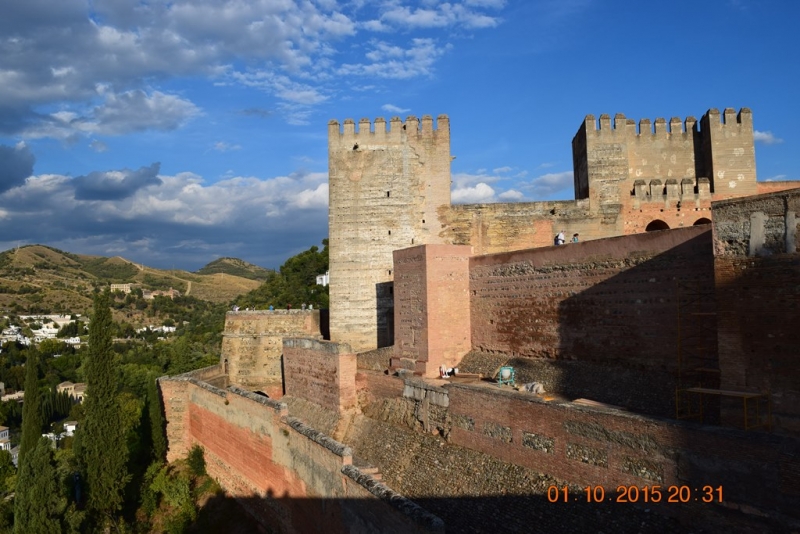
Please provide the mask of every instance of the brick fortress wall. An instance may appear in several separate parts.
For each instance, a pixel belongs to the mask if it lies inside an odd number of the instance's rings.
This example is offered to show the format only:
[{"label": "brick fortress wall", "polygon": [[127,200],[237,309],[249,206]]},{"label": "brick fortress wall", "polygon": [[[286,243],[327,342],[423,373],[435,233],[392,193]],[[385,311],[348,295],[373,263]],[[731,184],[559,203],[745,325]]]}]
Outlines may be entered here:
[{"label": "brick fortress wall", "polygon": [[469,287],[469,258],[472,247],[449,245],[424,245],[394,252],[395,277],[394,294],[396,303],[395,324],[395,350],[393,362],[396,367],[404,367],[427,376],[438,376],[439,366],[454,367],[471,348],[470,333]]},{"label": "brick fortress wall", "polygon": [[[715,225],[714,238],[715,264],[721,380],[721,389],[771,393],[774,431],[800,435],[800,315],[800,193],[800,189],[714,203]],[[723,402],[723,420],[738,423],[742,416],[741,400]]]},{"label": "brick fortress wall", "polygon": [[757,184],[752,114],[746,107],[737,112],[729,107],[722,112],[712,108],[701,118],[640,120],[639,125],[622,115],[586,116],[573,141],[575,201],[563,201],[450,205],[450,123],[446,116],[439,116],[436,129],[430,116],[391,121],[362,119],[358,124],[348,118],[342,129],[337,121],[329,122],[330,230],[332,341],[348,343],[360,352],[392,344],[392,251],[420,244],[471,245],[476,256],[551,245],[555,234],[563,230],[568,237],[577,232],[583,241],[645,232],[652,224],[661,228],[682,228],[711,222],[711,201],[800,185],[797,181]]},{"label": "brick fortress wall", "polygon": [[286,396],[301,398],[334,412],[345,412],[356,407],[356,388],[355,384],[356,366],[356,356],[348,345],[300,338],[288,338],[283,340],[284,368],[284,379]]},{"label": "brick fortress wall", "polygon": [[[396,344],[392,366],[436,377],[439,365],[455,366],[464,361],[465,371],[491,374],[497,366],[513,359],[525,379],[544,382],[548,390],[636,408],[648,414],[674,415],[674,393],[680,325],[684,337],[690,330],[708,346],[716,346],[715,329],[697,329],[678,313],[679,285],[699,285],[707,291],[705,306],[713,309],[713,264],[710,226],[698,226],[675,231],[657,232],[500,254],[469,257],[467,278],[468,247],[429,245],[395,251]],[[608,372],[601,383],[595,377],[605,368]],[[481,362],[491,360],[495,365],[483,366]],[[462,359],[472,349],[469,359]]]},{"label": "brick fortress wall", "polygon": [[167,422],[168,461],[183,457],[195,443],[203,447],[209,474],[256,519],[269,531],[294,532],[351,532],[354,524],[363,532],[423,532],[442,531],[442,521],[396,493],[353,464],[352,450],[288,415],[286,405],[233,386],[224,389],[213,387],[189,375],[159,378]]},{"label": "brick fortress wall", "polygon": [[675,349],[677,341],[676,287],[678,282],[693,282],[713,287],[713,270],[710,227],[704,226],[599,240],[562,246],[470,258],[470,298],[473,349],[532,357],[613,363],[618,362],[645,368],[674,368],[676,363]]},{"label": "brick fortress wall", "polygon": [[282,393],[282,382],[281,359],[284,337],[310,337],[320,339],[320,310],[276,310],[272,311],[246,311],[228,312],[225,319],[220,362],[224,366],[230,382],[252,390],[263,390],[272,397],[279,397]]},{"label": "brick fortress wall", "polygon": [[[368,371],[359,373],[361,408],[366,417],[355,417],[344,440],[359,456],[380,468],[385,480],[414,499],[433,507],[426,499],[437,495],[446,501],[430,509],[444,518],[449,528],[464,528],[479,516],[482,521],[500,520],[509,513],[508,521],[537,520],[541,512],[524,513],[517,505],[479,499],[493,494],[543,496],[547,485],[570,485],[571,496],[587,486],[604,486],[607,499],[617,494],[619,486],[659,486],[664,498],[660,506],[651,502],[643,506],[691,523],[719,512],[726,526],[759,525],[767,531],[766,517],[776,518],[784,525],[800,522],[795,503],[800,493],[800,460],[794,455],[797,439],[632,414],[621,410],[581,406],[566,401],[550,400],[490,384],[470,384],[423,381],[418,378],[392,377]],[[685,486],[692,491],[689,503],[667,503],[670,486]],[[723,488],[723,503],[700,503],[702,487]],[[742,510],[745,516],[725,515],[727,509]],[[543,474],[550,480],[541,488],[538,474]],[[480,513],[461,508],[470,504],[480,508]],[[432,432],[445,438],[447,445],[431,437]],[[615,505],[615,513],[631,505]],[[564,511],[579,513],[575,508],[565,506]]]}]

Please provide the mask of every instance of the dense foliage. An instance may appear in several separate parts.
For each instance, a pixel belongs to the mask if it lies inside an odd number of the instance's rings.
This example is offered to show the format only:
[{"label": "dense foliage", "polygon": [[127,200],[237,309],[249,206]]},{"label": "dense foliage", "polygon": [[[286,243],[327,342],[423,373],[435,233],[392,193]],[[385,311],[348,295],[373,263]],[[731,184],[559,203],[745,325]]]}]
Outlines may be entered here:
[{"label": "dense foliage", "polygon": [[323,244],[324,248],[320,251],[318,247],[313,246],[308,250],[290,258],[281,266],[279,272],[274,272],[270,275],[262,286],[251,292],[236,299],[236,304],[241,308],[266,309],[270,306],[277,308],[285,308],[289,306],[295,309],[301,308],[302,304],[312,305],[316,308],[328,308],[329,304],[328,286],[316,285],[316,276],[326,273],[329,268],[329,261],[328,240],[324,239]]},{"label": "dense foliage", "polygon": [[219,274],[227,274],[255,280],[264,280],[273,271],[249,263],[236,258],[224,257],[216,259],[197,271],[195,273],[204,275]]},{"label": "dense foliage", "polygon": [[25,392],[25,397],[23,407],[23,422],[22,435],[19,454],[20,462],[24,462],[28,453],[35,447],[41,436],[42,424],[41,401],[41,397],[38,384],[38,354],[34,351],[30,351],[26,368]]},{"label": "dense foliage", "polygon": [[14,516],[15,521],[14,530],[16,534],[57,534],[62,532],[61,521],[66,502],[59,496],[55,462],[52,449],[48,439],[40,437],[35,446],[20,462],[20,466],[15,498],[15,505]]},{"label": "dense foliage", "polygon": [[[26,449],[17,472],[8,453],[0,450],[0,533],[14,528],[17,532],[184,532],[210,525],[196,503],[220,491],[206,473],[202,448],[194,447],[185,461],[165,465],[167,444],[157,377],[181,373],[219,362],[224,315],[230,304],[215,304],[190,297],[144,299],[140,289],[128,294],[96,293],[93,316],[87,333],[84,321],[76,321],[60,329],[57,339],[46,339],[35,347],[7,341],[0,349],[0,378],[10,390],[25,389],[25,403],[13,401],[0,404],[0,424],[10,427],[12,445],[16,445],[27,427]],[[256,291],[239,301],[239,306],[266,308],[270,306],[300,308],[303,303],[327,308],[327,288],[316,285],[316,276],[328,270],[327,240],[322,251],[314,247],[290,259]],[[55,388],[64,381],[89,383],[83,404]],[[142,313],[155,326],[175,326],[175,333],[155,329],[138,332],[126,319]],[[23,321],[11,313],[2,327],[17,326],[28,336],[39,327],[40,319]],[[75,437],[66,436],[64,422],[70,420],[79,423]],[[66,337],[80,337],[83,342],[78,349],[63,342]],[[221,531],[226,521],[205,531]],[[47,431],[55,442],[40,437]]]}]

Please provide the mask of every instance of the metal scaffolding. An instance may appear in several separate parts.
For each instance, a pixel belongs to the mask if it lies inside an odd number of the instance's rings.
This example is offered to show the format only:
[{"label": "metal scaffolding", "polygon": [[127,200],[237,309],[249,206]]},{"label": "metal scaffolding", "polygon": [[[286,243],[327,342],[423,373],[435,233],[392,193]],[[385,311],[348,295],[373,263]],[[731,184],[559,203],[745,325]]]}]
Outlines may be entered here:
[{"label": "metal scaffolding", "polygon": [[743,428],[747,430],[758,428],[771,429],[771,403],[770,394],[727,390],[720,389],[720,372],[717,348],[715,290],[708,284],[677,282],[676,287],[677,319],[677,343],[676,396],[676,419],[692,419],[708,423],[719,423],[719,404],[722,397],[742,398]]}]

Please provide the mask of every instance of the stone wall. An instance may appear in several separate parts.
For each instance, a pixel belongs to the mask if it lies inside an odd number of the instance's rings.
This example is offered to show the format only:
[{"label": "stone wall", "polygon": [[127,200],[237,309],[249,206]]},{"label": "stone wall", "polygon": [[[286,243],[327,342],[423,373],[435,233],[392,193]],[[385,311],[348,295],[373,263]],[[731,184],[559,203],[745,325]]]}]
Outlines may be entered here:
[{"label": "stone wall", "polygon": [[446,115],[439,115],[435,129],[432,116],[408,117],[404,123],[398,118],[391,118],[388,131],[386,121],[362,119],[356,129],[354,121],[346,119],[342,130],[338,122],[330,121],[328,129],[329,164],[329,224],[331,341],[349,343],[358,352],[392,344],[386,333],[390,325],[391,295],[383,291],[383,285],[392,281],[392,251],[420,243],[440,243],[438,209],[450,205],[450,143],[449,120]]},{"label": "stone wall", "polygon": [[334,412],[342,412],[354,409],[356,404],[356,389],[355,385],[356,367],[356,356],[348,345],[300,338],[285,338],[283,342],[285,395],[293,397],[302,398]]},{"label": "stone wall", "polygon": [[[800,302],[800,194],[800,189],[714,203],[715,230],[714,235],[716,293],[719,305],[717,318],[722,389],[769,393],[772,403],[773,424],[776,432],[800,435]],[[723,419],[741,426],[743,412],[740,398],[722,402]]]},{"label": "stone wall", "polygon": [[[486,526],[502,524],[511,531],[524,531],[535,522],[540,528],[556,531],[589,531],[600,522],[614,521],[618,532],[685,532],[688,524],[712,532],[733,528],[738,532],[785,531],[791,525],[800,525],[800,516],[793,503],[800,494],[800,464],[793,452],[798,446],[796,439],[641,416],[614,409],[581,406],[568,402],[551,400],[489,384],[463,384],[395,377],[370,372],[360,373],[359,384],[372,391],[396,392],[392,395],[361,395],[364,417],[355,417],[344,440],[358,455],[381,469],[382,478],[444,519],[448,529],[467,532],[487,531]],[[611,503],[607,511],[600,502],[585,506],[585,486],[604,486],[606,499],[616,499],[622,486],[659,487],[664,499],[661,504],[639,500],[639,505]],[[547,500],[547,487],[569,487],[570,504],[563,505]],[[691,488],[690,502],[668,502],[671,485]],[[702,487],[723,488],[723,503],[702,503]],[[672,524],[660,514],[678,517],[685,525]],[[763,487],[775,488],[765,494]]]},{"label": "stone wall", "polygon": [[272,311],[249,311],[227,312],[225,321],[220,362],[224,367],[231,383],[250,389],[262,389],[272,396],[280,394],[280,385],[282,381],[281,358],[283,348],[281,340],[285,337],[312,337],[320,339],[320,310],[276,310]]},{"label": "stone wall", "polygon": [[599,123],[589,114],[573,140],[573,156],[575,172],[576,198],[589,198],[593,210],[603,210],[615,206],[630,205],[632,196],[641,202],[678,202],[687,203],[709,198],[711,192],[718,198],[753,194],[757,191],[754,152],[752,113],[745,107],[738,114],[730,107],[721,114],[717,109],[710,109],[699,122],[694,117],[665,119],[659,117],[652,125],[649,119],[640,119],[638,129],[635,122],[618,112],[612,121],[610,115],[600,115]]},{"label": "stone wall", "polygon": [[798,445],[796,440],[765,434],[710,427],[639,416],[620,411],[588,408],[566,403],[546,402],[528,394],[456,384],[447,386],[452,427],[450,439],[453,443],[480,451],[511,463],[534,469],[581,486],[602,484],[609,490],[618,486],[685,485],[694,488],[723,486],[725,506],[799,519],[795,504],[800,492],[800,461],[794,453]]},{"label": "stone wall", "polygon": [[225,390],[214,387],[188,376],[159,379],[168,425],[168,460],[172,461],[184,455],[195,443],[203,447],[209,474],[255,518],[268,530],[286,532],[352,532],[355,527],[360,532],[428,532],[444,530],[441,520],[409,501],[354,465],[352,450],[288,415],[286,405],[232,386]]},{"label": "stone wall", "polygon": [[332,341],[348,343],[359,352],[393,344],[392,251],[420,244],[470,245],[477,256],[550,245],[560,230],[569,237],[578,232],[582,241],[640,233],[654,228],[680,228],[711,222],[711,201],[800,185],[797,181],[771,185],[756,183],[752,113],[745,107],[738,114],[732,109],[708,111],[699,122],[695,118],[640,120],[638,131],[635,122],[617,113],[613,128],[610,116],[587,116],[573,140],[575,201],[450,205],[450,124],[447,116],[439,116],[436,127],[431,116],[390,121],[361,119],[358,124],[348,118],[343,126],[332,120],[328,128],[330,209],[329,213]]}]

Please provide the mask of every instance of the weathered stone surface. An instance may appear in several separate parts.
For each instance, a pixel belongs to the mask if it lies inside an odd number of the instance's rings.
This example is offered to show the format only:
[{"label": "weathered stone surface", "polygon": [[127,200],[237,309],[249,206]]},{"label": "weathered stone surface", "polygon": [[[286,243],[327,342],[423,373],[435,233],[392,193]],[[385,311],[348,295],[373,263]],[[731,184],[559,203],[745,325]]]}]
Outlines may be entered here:
[{"label": "weathered stone surface", "polygon": [[359,132],[348,122],[343,131],[336,120],[329,124],[328,137],[330,188],[329,206],[332,340],[350,343],[357,352],[391,344],[401,330],[411,326],[393,314],[393,251],[421,244],[470,245],[474,254],[491,254],[553,245],[553,236],[562,229],[568,238],[578,232],[581,241],[645,232],[650,229],[677,228],[709,223],[712,218],[711,201],[797,187],[798,182],[756,182],[752,113],[745,107],[740,112],[709,110],[698,122],[695,118],[642,120],[638,132],[634,121],[619,113],[614,118],[586,116],[572,142],[576,201],[450,205],[450,125],[447,116],[439,116],[435,130],[432,119],[391,120],[389,132],[384,121],[376,121],[374,132],[369,121],[359,123]]},{"label": "weathered stone surface", "polygon": [[284,337],[299,337],[320,339],[320,310],[281,310],[267,311],[230,311],[226,315],[221,351],[220,364],[230,382],[251,389],[263,389],[266,385],[282,382],[281,361]]}]

